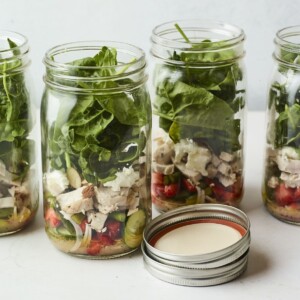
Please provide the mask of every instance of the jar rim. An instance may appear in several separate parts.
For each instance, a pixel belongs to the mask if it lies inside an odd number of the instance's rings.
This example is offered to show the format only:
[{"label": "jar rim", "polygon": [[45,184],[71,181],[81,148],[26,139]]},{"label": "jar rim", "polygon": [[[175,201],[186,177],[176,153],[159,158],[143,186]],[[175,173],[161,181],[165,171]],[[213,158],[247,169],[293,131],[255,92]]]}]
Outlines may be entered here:
[{"label": "jar rim", "polygon": [[[17,44],[17,47],[10,48],[6,48],[2,49],[0,46],[0,54],[4,54],[6,53],[13,52],[16,50],[20,51],[20,55],[24,54],[27,50],[28,52],[28,38],[24,35],[20,33],[14,31],[4,30],[0,30],[0,40],[3,40],[9,38],[15,43]],[[19,55],[15,55],[13,56],[17,56]]]},{"label": "jar rim", "polygon": [[[296,49],[300,50],[300,25],[294,25],[296,26],[292,26],[286,27],[277,31],[276,36],[274,42],[279,45],[289,49],[297,48]],[[298,37],[299,39],[299,41],[297,43],[287,39],[293,37]]]},{"label": "jar rim", "polygon": [[224,22],[218,21],[214,21],[198,19],[184,19],[180,20],[175,20],[166,22],[161,24],[157,26],[153,29],[151,38],[152,42],[165,46],[169,46],[171,48],[179,48],[185,51],[191,50],[191,45],[201,43],[201,41],[188,44],[187,42],[177,40],[168,38],[164,36],[169,33],[178,32],[174,25],[178,22],[183,30],[189,28],[195,30],[207,32],[209,31],[229,36],[221,40],[211,41],[212,47],[205,48],[207,50],[216,48],[213,46],[218,44],[218,48],[220,48],[219,42],[221,41],[224,42],[223,47],[227,48],[228,46],[232,46],[243,41],[245,39],[245,35],[244,31],[240,27]]},{"label": "jar rim", "polygon": [[[131,71],[140,68],[145,65],[145,52],[140,48],[130,44],[121,42],[112,41],[92,40],[86,41],[79,41],[67,43],[55,46],[51,48],[46,52],[44,57],[43,62],[46,66],[54,69],[58,69],[66,71],[74,69],[81,70],[89,70],[110,69],[114,68],[115,69],[131,67]],[[71,65],[70,62],[58,62],[53,59],[54,56],[72,51],[93,50],[99,50],[103,48],[105,45],[109,48],[115,48],[128,54],[135,55],[137,59],[124,63],[111,66],[83,66]]]}]

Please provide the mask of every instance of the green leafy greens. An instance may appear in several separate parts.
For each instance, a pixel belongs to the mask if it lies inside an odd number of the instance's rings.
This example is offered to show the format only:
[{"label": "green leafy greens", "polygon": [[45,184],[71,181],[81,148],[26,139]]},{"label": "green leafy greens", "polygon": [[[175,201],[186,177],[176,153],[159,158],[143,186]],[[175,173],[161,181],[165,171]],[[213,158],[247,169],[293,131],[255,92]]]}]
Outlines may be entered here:
[{"label": "green leafy greens", "polygon": [[[75,103],[66,119],[65,103],[72,99],[65,99],[60,93],[61,107],[56,119],[49,130],[50,140],[50,158],[52,167],[56,169],[66,168],[66,159],[71,162],[72,166],[78,169],[87,181],[96,184],[100,182],[104,183],[114,179],[116,172],[136,161],[144,150],[146,143],[145,133],[140,129],[150,122],[148,94],[143,87],[138,87],[127,93],[123,90],[116,92],[110,92],[110,88],[116,88],[133,83],[128,79],[119,79],[115,76],[114,80],[109,77],[118,74],[115,69],[117,65],[117,50],[106,47],[102,47],[100,51],[93,57],[89,57],[71,62],[72,66],[85,67],[92,66],[98,68],[74,68],[71,75],[78,77],[93,78],[97,80],[81,80],[76,82],[76,87],[81,88],[81,92],[76,95]],[[100,88],[102,93],[97,92]]]},{"label": "green leafy greens", "polygon": [[9,57],[4,57],[0,52],[0,158],[5,164],[7,169],[14,174],[16,179],[23,178],[26,174],[29,167],[30,155],[30,148],[31,150],[34,142],[27,138],[31,128],[32,119],[29,113],[30,103],[29,93],[26,87],[22,66],[22,60],[18,57],[19,51],[16,44],[12,40],[7,39],[8,48],[7,48],[5,52],[9,52],[7,50],[11,49]]},{"label": "green leafy greens", "polygon": [[[242,73],[238,63],[234,60],[235,54],[232,50],[212,51],[217,49],[222,46],[225,42],[212,42],[208,40],[203,41],[197,44],[192,44],[186,36],[180,27],[176,23],[176,27],[187,43],[190,43],[193,51],[189,52],[173,53],[171,60],[185,63],[182,65],[164,65],[158,66],[157,72],[158,76],[156,87],[156,96],[154,104],[154,113],[159,116],[160,127],[167,131],[174,142],[178,142],[180,139],[193,137],[209,144],[216,152],[223,151],[235,151],[241,148],[239,139],[240,131],[240,119],[235,119],[235,114],[244,107],[244,96],[245,90],[237,88],[237,83],[242,80]],[[198,63],[209,63],[209,67],[201,67]],[[218,65],[213,63],[227,61],[227,63]],[[160,81],[159,74],[166,76]]]}]

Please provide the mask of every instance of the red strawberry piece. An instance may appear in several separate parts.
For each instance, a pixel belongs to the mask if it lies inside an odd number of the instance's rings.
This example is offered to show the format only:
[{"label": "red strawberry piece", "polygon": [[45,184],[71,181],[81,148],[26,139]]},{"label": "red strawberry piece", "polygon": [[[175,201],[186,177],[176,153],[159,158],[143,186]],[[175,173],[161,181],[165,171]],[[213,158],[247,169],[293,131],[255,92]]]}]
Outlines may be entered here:
[{"label": "red strawberry piece", "polygon": [[165,185],[164,190],[164,195],[169,198],[175,197],[179,191],[179,184],[177,183],[171,183],[173,184]]},{"label": "red strawberry piece", "polygon": [[185,189],[188,190],[188,191],[193,193],[197,191],[196,187],[195,186],[191,181],[190,179],[183,178],[182,181],[182,183]]},{"label": "red strawberry piece", "polygon": [[288,205],[294,202],[294,189],[286,187],[284,183],[282,183],[276,188],[275,193],[275,198],[278,204],[278,205],[283,206]]}]

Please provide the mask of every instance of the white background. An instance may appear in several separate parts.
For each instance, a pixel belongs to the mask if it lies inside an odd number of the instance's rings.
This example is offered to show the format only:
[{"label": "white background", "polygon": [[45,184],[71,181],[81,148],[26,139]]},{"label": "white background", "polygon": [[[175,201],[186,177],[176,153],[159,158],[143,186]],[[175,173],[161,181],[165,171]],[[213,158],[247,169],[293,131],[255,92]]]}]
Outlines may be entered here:
[{"label": "white background", "polygon": [[161,23],[178,19],[200,18],[228,22],[243,28],[247,36],[246,45],[246,64],[248,76],[248,108],[264,110],[266,106],[267,88],[272,69],[273,38],[276,32],[283,27],[300,24],[300,0],[294,0],[144,0],[0,0],[0,29],[12,30],[25,34],[30,40],[32,64],[31,72],[34,80],[37,100],[39,103],[43,88],[42,76],[44,69],[42,62],[45,51],[52,47],[62,43],[85,40],[115,40],[134,44],[144,49],[147,55],[148,60],[151,64],[149,52],[150,46],[150,37],[153,27]]}]

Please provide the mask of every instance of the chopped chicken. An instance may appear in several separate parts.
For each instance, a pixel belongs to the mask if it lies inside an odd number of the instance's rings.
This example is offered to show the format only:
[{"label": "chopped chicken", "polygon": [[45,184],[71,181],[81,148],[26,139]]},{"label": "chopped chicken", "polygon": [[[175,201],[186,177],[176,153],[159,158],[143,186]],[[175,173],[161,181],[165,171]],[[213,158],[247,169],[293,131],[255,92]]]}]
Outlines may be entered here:
[{"label": "chopped chicken", "polygon": [[100,212],[90,211],[92,212],[88,212],[87,215],[88,223],[90,224],[91,228],[97,231],[97,232],[101,232],[104,228],[104,225],[106,220],[108,216],[107,215]]},{"label": "chopped chicken", "polygon": [[222,175],[223,174],[218,174],[218,176],[217,176],[220,182],[223,186],[227,187],[234,184],[236,181],[236,175],[237,174],[233,173],[228,176]]},{"label": "chopped chicken", "polygon": [[211,163],[209,164],[208,165],[206,169],[208,174],[207,175],[208,178],[213,178],[217,175],[218,171],[218,169]]},{"label": "chopped chicken", "polygon": [[95,194],[98,202],[97,209],[101,212],[105,214],[107,214],[116,210],[121,209],[125,209],[132,208],[132,207],[136,202],[136,198],[139,194],[132,188],[121,188],[120,191],[114,191],[110,188],[102,187],[100,187],[95,189]]},{"label": "chopped chicken", "polygon": [[175,157],[174,162],[177,167],[178,162],[179,163],[185,162],[183,161],[186,160],[186,165],[187,169],[198,172],[203,176],[207,176],[206,166],[212,160],[212,155],[209,149],[204,147],[199,146],[191,140],[182,140],[175,145]]},{"label": "chopped chicken", "polygon": [[268,184],[268,186],[271,188],[275,188],[279,185],[279,181],[278,177],[273,176],[269,179]]},{"label": "chopped chicken", "polygon": [[188,169],[184,163],[179,163],[175,165],[181,172],[183,174],[193,181],[196,184],[200,180],[202,176],[201,176],[200,172],[199,172],[192,170]]},{"label": "chopped chicken", "polygon": [[286,186],[289,187],[293,188],[300,187],[300,174],[291,174],[283,172],[282,172],[280,176],[280,180],[281,178],[285,183]]},{"label": "chopped chicken", "polygon": [[214,154],[213,154],[211,162],[212,162],[213,166],[218,167],[221,162],[221,160]]},{"label": "chopped chicken", "polygon": [[56,196],[60,194],[68,187],[69,183],[68,179],[66,175],[66,174],[61,171],[57,170],[55,170],[50,173],[46,174],[45,178],[46,188],[50,193],[51,195]]},{"label": "chopped chicken", "polygon": [[222,162],[221,161],[220,166],[219,164],[217,171],[226,176],[228,176],[232,173],[232,169],[230,165],[228,163]]},{"label": "chopped chicken", "polygon": [[85,198],[83,195],[84,190],[88,187],[82,187],[80,188],[75,190],[67,193],[61,194],[57,196],[57,201],[59,202],[61,209],[65,212],[69,214],[73,214],[81,212],[89,211],[89,210],[93,209],[93,199],[91,198]]},{"label": "chopped chicken", "polygon": [[154,150],[153,157],[154,161],[160,164],[167,164],[171,163],[171,159],[173,155],[174,150],[173,149],[173,145],[172,145],[169,143],[164,143],[160,145],[159,145],[155,151]]},{"label": "chopped chicken", "polygon": [[104,184],[105,187],[111,187],[112,189],[112,191],[120,191],[122,187],[123,188],[128,188],[134,185],[135,182],[139,180],[139,172],[133,171],[135,170],[131,167],[128,168],[124,167],[122,171],[123,172],[117,172],[116,175],[116,179],[113,180],[105,183]]},{"label": "chopped chicken", "polygon": [[165,175],[169,175],[173,173],[174,171],[174,166],[175,168],[174,164],[162,164],[156,163],[155,160],[152,164],[153,171],[158,172],[156,173],[161,173]]},{"label": "chopped chicken", "polygon": [[235,159],[234,155],[226,152],[221,152],[220,156],[219,157],[220,159],[226,162],[231,162]]},{"label": "chopped chicken", "polygon": [[277,154],[276,159],[278,166],[279,169],[284,172],[291,173],[295,174],[296,173],[300,174],[300,160],[299,155],[294,148],[289,147],[285,147],[281,149],[279,149]]},{"label": "chopped chicken", "polygon": [[5,198],[0,198],[0,208],[9,208],[14,207],[14,201],[15,203],[14,197],[3,197]]}]

